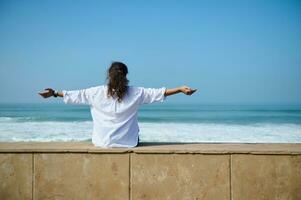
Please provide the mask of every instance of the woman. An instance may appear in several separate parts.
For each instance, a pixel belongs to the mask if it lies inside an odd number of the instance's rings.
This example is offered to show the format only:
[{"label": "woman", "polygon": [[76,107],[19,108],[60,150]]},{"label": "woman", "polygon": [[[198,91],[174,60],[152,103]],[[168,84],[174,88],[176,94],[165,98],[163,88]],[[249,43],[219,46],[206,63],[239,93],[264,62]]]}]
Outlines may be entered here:
[{"label": "woman", "polygon": [[137,112],[140,105],[156,102],[163,102],[167,96],[179,93],[181,92],[187,95],[193,94],[196,90],[185,86],[171,89],[161,88],[149,88],[128,86],[129,81],[126,76],[128,72],[127,66],[120,62],[113,62],[108,70],[107,78],[108,82],[107,85],[103,85],[92,87],[85,89],[69,91],[63,90],[61,92],[48,88],[43,92],[38,93],[43,97],[47,98],[52,96],[57,97],[57,96],[62,97],[65,103],[76,104],[85,104],[90,106],[93,122],[92,143],[96,146],[105,148],[112,147],[135,147],[139,142],[139,129],[137,117]]}]

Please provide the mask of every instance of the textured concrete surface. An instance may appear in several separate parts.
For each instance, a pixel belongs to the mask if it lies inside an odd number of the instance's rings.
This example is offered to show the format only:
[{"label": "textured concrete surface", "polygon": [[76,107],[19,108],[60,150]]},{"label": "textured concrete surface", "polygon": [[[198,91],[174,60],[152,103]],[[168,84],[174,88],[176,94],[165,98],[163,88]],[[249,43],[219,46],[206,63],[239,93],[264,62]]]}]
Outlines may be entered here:
[{"label": "textured concrete surface", "polygon": [[232,179],[232,196],[233,200],[270,200],[301,200],[301,156],[268,155],[232,155],[232,166],[231,171]]},{"label": "textured concrete surface", "polygon": [[140,199],[190,199],[247,200],[251,199],[266,200],[301,200],[301,144],[268,144],[194,143],[189,144],[171,143],[141,143],[138,147],[130,148],[99,148],[88,142],[0,142],[0,200],[5,199],[100,199]]},{"label": "textured concrete surface", "polygon": [[189,154],[132,154],[131,161],[131,196],[133,200],[149,200],[153,199],[176,200],[176,199],[183,200],[187,199],[213,200],[230,199],[229,162],[229,155],[211,155]]},{"label": "textured concrete surface", "polygon": [[233,143],[140,143],[139,146],[132,148],[105,148],[95,147],[92,143],[88,142],[0,142],[0,152],[34,152],[32,153],[41,152],[70,152],[93,153],[129,153],[133,152],[138,153],[191,153],[214,154],[229,154],[233,153],[256,154],[301,154],[301,143],[293,144],[280,144],[275,143],[267,144],[269,143],[255,144]]},{"label": "textured concrete surface", "polygon": [[32,154],[13,154],[8,153],[4,154],[0,154],[0,199],[5,200],[17,200],[22,199],[26,200],[32,199]]},{"label": "textured concrete surface", "polygon": [[129,155],[125,154],[80,154],[76,153],[58,154],[48,153],[50,154],[35,154],[35,168],[34,183],[35,187],[34,192],[34,199],[38,200],[39,199],[81,199],[85,200],[102,199],[106,200],[111,199],[121,200],[128,199],[129,193]]}]

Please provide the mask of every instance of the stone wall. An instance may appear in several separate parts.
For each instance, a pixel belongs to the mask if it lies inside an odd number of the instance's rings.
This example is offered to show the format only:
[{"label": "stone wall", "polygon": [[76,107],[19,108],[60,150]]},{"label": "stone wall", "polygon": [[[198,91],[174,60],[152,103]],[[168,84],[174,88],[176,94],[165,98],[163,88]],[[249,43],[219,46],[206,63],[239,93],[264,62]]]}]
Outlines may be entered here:
[{"label": "stone wall", "polygon": [[251,200],[258,199],[301,200],[301,144],[157,144],[149,144],[145,143],[138,147],[132,148],[118,148],[108,149],[98,148],[87,142],[35,143],[25,142],[27,143],[0,143],[0,199],[82,199],[86,200],[93,199],[128,199],[139,200],[144,199],[183,200],[187,199],[200,200]]}]

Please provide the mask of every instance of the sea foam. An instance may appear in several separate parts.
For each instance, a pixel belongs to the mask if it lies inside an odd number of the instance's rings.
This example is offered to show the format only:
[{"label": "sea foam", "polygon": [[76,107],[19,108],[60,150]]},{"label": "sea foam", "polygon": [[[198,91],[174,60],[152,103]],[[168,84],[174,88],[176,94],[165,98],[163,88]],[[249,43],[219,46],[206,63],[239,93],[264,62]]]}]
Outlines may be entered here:
[{"label": "sea foam", "polygon": [[[260,143],[264,142],[269,143],[301,143],[301,125],[297,124],[281,124],[265,123],[243,124],[208,123],[196,123],[162,122],[158,123],[154,122],[139,122],[140,132],[140,140],[143,142],[232,142],[255,143]],[[15,119],[7,117],[0,117],[0,141],[90,141],[93,127],[92,121],[82,121],[64,122],[50,121],[34,122],[27,121],[21,122]]]}]

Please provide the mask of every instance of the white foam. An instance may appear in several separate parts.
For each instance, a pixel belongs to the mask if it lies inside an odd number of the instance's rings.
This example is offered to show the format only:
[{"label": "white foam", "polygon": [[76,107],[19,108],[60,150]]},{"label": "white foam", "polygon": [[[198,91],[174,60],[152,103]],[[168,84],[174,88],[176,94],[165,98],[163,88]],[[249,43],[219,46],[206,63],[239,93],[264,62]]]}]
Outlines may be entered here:
[{"label": "white foam", "polygon": [[248,125],[226,124],[211,124],[207,123],[202,124],[176,123],[140,123],[141,137],[141,141],[162,142],[171,142],[169,141],[178,142],[244,142],[248,143],[271,142],[286,142],[290,143],[301,142],[301,125],[289,124],[254,124]]},{"label": "white foam", "polygon": [[7,117],[0,117],[0,122],[4,122],[13,121],[14,119],[15,118]]},{"label": "white foam", "polygon": [[[236,124],[192,123],[148,123],[144,122],[139,124],[140,128],[140,138],[142,142],[237,142],[256,143],[260,142],[301,143],[301,125],[295,124],[258,124],[240,125]],[[8,118],[5,123],[0,123],[0,141],[82,141],[91,140],[92,127],[93,125],[91,121],[79,122],[17,122]]]},{"label": "white foam", "polygon": [[48,121],[50,122],[22,122],[0,123],[0,140],[3,141],[80,141],[87,140],[91,139],[92,127],[92,121],[82,122],[54,122]]}]

